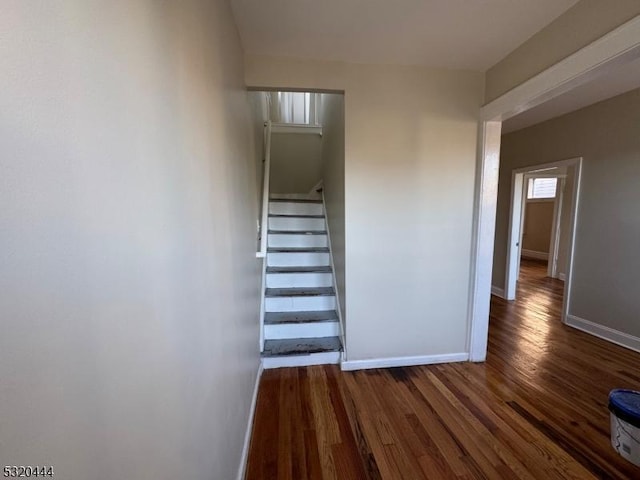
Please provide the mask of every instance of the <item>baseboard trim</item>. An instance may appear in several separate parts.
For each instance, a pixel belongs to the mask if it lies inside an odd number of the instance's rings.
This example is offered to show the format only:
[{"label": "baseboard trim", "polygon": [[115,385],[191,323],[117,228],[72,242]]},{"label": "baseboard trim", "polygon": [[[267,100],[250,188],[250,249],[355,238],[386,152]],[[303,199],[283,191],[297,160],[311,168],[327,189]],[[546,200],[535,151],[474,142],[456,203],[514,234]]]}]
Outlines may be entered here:
[{"label": "baseboard trim", "polygon": [[566,279],[566,275],[563,273],[559,273],[558,275],[558,279],[562,281],[565,281]]},{"label": "baseboard trim", "polygon": [[453,353],[451,354],[416,356],[379,358],[362,360],[343,361],[341,364],[341,370],[346,371],[381,368],[386,368],[410,366],[425,365],[443,363],[465,362],[469,360],[469,353]]},{"label": "baseboard trim", "polygon": [[521,252],[521,256],[525,258],[543,260],[548,260],[549,256],[549,253],[545,252],[534,251],[532,250],[522,249]]},{"label": "baseboard trim", "polygon": [[567,325],[595,336],[610,342],[637,352],[640,352],[640,338],[631,335],[584,319],[573,315],[568,315],[566,321]]},{"label": "baseboard trim", "polygon": [[491,294],[499,297],[504,299],[505,298],[505,294],[504,289],[500,288],[497,287],[492,285],[491,290]]},{"label": "baseboard trim", "polygon": [[260,362],[257,373],[253,393],[249,414],[248,423],[245,435],[241,458],[240,464],[237,477],[237,480],[244,480],[245,476],[248,458],[250,444],[252,433],[253,422],[256,408],[260,380],[264,369],[262,362]]}]

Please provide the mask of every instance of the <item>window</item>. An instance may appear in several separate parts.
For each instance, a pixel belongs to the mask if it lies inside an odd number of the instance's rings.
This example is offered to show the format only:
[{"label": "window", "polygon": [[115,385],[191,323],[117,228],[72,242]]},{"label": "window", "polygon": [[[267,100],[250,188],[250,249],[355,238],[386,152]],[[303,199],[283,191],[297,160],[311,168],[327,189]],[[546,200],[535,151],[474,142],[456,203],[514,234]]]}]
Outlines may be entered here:
[{"label": "window", "polygon": [[269,118],[276,123],[283,123],[309,125],[318,125],[319,103],[319,94],[304,92],[272,92],[268,97]]},{"label": "window", "polygon": [[528,186],[527,199],[546,199],[555,198],[557,182],[557,178],[531,178],[528,182]]}]

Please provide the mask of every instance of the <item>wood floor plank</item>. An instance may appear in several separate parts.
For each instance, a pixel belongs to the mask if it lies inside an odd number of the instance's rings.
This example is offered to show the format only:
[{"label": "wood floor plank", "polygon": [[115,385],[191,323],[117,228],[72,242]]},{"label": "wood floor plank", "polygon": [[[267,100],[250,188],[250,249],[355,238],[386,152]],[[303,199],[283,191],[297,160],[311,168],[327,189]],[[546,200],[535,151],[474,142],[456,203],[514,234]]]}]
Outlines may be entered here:
[{"label": "wood floor plank", "polygon": [[247,466],[246,479],[268,478],[278,479],[278,440],[279,395],[280,381],[279,371],[265,371],[261,378],[255,414],[252,438]]},{"label": "wood floor plank", "polygon": [[[278,418],[278,478],[285,480],[293,480],[293,465],[292,461],[293,451],[293,440],[291,434],[291,429],[294,419],[289,415],[280,414]],[[291,370],[285,370],[280,377],[279,404],[279,411],[291,413],[293,401],[295,400],[292,396],[293,390],[290,379],[292,375]]]},{"label": "wood floor plank", "polygon": [[336,365],[265,371],[261,380],[246,475],[246,480],[316,480],[527,479],[640,479],[640,469],[619,456],[610,445],[607,397],[612,388],[640,389],[639,354],[561,324],[563,282],[546,277],[546,264],[523,260],[516,301],[509,302],[492,296],[487,361],[482,364],[461,363],[342,373]]}]

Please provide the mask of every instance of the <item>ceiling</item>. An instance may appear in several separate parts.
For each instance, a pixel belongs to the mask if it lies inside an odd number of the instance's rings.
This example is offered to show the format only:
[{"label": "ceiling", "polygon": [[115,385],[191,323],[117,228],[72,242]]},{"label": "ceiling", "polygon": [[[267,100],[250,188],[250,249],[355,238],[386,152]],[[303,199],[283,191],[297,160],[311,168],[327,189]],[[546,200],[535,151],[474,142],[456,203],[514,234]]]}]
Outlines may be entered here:
[{"label": "ceiling", "polygon": [[504,121],[502,125],[502,133],[509,133],[571,112],[635,89],[640,88],[640,58],[619,66],[607,73],[597,77],[591,81],[549,101]]},{"label": "ceiling", "polygon": [[485,71],[577,2],[577,0],[312,0],[230,0],[245,49],[247,53],[363,63],[412,65]]}]

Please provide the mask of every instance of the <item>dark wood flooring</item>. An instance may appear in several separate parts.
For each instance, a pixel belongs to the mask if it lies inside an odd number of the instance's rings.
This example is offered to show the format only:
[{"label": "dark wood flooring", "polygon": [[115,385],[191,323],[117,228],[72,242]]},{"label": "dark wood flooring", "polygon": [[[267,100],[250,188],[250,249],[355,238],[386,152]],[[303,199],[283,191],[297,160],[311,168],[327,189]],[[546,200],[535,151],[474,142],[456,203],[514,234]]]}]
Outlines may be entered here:
[{"label": "dark wood flooring", "polygon": [[618,456],[610,445],[607,394],[616,387],[640,389],[640,355],[560,324],[560,313],[563,283],[546,277],[543,264],[523,261],[517,300],[512,303],[492,297],[488,357],[485,364],[466,363],[350,372],[342,372],[335,366],[266,370],[261,381],[246,478],[250,480],[305,479],[359,480],[364,479],[561,479],[640,479],[640,469]]}]

